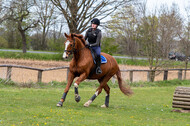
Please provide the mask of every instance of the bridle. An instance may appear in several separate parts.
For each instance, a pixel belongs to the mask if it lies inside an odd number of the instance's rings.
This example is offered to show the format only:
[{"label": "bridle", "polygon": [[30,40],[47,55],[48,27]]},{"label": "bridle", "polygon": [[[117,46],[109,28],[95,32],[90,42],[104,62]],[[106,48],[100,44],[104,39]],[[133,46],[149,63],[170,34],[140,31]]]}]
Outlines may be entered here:
[{"label": "bridle", "polygon": [[75,43],[76,45],[75,38],[73,38],[73,42],[72,49],[70,50],[65,50],[63,51],[67,53],[68,51],[70,54],[70,55],[74,53],[76,53],[85,48],[87,47],[84,47],[77,50],[76,48],[75,50]]},{"label": "bridle", "polygon": [[75,38],[73,41],[72,49],[70,50],[64,50],[64,52],[67,52],[65,53],[69,52],[71,55],[74,51],[74,54],[76,50],[75,47]]}]

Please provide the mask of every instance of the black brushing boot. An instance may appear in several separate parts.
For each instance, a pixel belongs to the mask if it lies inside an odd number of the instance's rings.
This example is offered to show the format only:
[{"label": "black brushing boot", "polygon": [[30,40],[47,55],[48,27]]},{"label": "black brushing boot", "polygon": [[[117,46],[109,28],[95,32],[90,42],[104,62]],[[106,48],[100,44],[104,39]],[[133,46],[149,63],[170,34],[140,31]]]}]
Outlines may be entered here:
[{"label": "black brushing boot", "polygon": [[101,74],[102,72],[101,67],[100,69],[101,60],[100,56],[97,56],[96,63],[96,74]]}]

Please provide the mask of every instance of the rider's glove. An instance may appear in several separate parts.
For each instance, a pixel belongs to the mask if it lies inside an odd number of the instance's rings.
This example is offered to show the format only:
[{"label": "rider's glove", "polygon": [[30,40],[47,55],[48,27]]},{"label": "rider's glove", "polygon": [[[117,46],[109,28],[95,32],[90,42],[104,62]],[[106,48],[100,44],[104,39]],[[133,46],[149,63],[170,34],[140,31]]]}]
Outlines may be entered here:
[{"label": "rider's glove", "polygon": [[90,47],[90,44],[87,44],[85,45],[87,49],[88,48]]}]

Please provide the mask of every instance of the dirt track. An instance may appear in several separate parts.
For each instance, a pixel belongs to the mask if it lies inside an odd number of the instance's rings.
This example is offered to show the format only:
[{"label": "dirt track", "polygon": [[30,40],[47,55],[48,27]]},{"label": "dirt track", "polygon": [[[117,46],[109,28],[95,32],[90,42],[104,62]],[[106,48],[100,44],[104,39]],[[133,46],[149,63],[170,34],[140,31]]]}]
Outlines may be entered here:
[{"label": "dirt track", "polygon": [[[38,68],[48,68],[64,66],[69,66],[69,62],[59,61],[44,61],[30,60],[12,59],[4,59],[0,58],[0,64],[9,64],[20,65]],[[18,68],[13,68],[12,71],[11,79],[16,82],[31,82],[29,81],[36,82],[37,80],[37,76],[38,72],[33,70],[22,69]],[[57,81],[61,82],[66,80],[66,70],[52,70],[54,71],[49,71],[43,72],[42,79],[43,82]],[[146,81],[147,79],[147,73],[145,72],[134,72],[133,79],[135,81]],[[137,69],[139,70],[148,69],[148,67],[136,66],[123,65],[119,65],[120,69]],[[0,68],[0,78],[6,78],[6,74],[7,70],[6,68]],[[168,79],[172,79],[177,78],[177,72],[169,72],[169,74]],[[129,78],[129,73],[127,72],[123,72],[122,75],[124,80],[130,79]],[[158,77],[157,75],[155,80],[162,80],[163,78],[163,73],[161,73]]]}]

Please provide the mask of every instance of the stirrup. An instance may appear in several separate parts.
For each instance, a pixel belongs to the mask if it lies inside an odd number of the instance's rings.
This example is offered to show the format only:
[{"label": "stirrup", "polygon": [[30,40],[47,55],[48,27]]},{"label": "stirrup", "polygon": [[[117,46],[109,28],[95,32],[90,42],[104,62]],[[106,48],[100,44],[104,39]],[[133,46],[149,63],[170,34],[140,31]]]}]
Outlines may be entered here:
[{"label": "stirrup", "polygon": [[101,68],[99,67],[97,67],[96,70],[96,74],[101,74],[102,72]]}]

